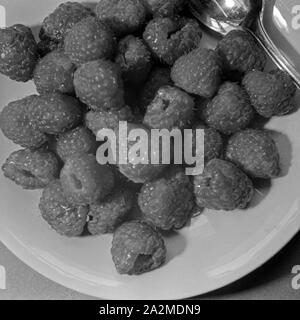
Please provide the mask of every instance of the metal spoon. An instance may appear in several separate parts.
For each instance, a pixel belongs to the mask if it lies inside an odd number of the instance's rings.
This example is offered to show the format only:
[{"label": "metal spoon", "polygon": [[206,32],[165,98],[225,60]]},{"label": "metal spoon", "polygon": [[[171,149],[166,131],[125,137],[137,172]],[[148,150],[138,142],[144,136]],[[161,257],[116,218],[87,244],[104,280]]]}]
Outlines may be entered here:
[{"label": "metal spoon", "polygon": [[[285,33],[279,34],[281,31],[277,25],[278,33],[273,37],[269,34],[266,26],[273,22],[275,12],[279,11],[278,7],[283,3],[283,0],[201,0],[190,0],[190,12],[206,27],[219,35],[224,36],[232,30],[241,29],[245,30],[250,33],[263,48],[277,67],[289,73],[298,87],[300,89],[300,53],[297,49],[297,44],[299,44],[299,40],[297,36],[291,37],[293,29]],[[257,34],[251,29],[256,24]],[[275,25],[268,29],[277,30]],[[290,44],[294,42],[294,46]]]}]

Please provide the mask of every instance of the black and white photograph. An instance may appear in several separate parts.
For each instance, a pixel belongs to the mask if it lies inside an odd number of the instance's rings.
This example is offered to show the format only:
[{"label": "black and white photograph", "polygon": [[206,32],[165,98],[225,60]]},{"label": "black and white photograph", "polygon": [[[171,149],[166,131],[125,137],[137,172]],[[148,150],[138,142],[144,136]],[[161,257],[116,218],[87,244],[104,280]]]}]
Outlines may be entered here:
[{"label": "black and white photograph", "polygon": [[[254,301],[300,300],[300,4],[298,0],[40,0],[0,0],[0,302],[25,301],[90,301],[97,310],[89,319],[106,319],[156,316],[209,317],[210,311],[217,312],[218,307],[208,303],[215,300]],[[11,311],[19,309],[8,303]],[[146,302],[135,306],[132,301]]]}]

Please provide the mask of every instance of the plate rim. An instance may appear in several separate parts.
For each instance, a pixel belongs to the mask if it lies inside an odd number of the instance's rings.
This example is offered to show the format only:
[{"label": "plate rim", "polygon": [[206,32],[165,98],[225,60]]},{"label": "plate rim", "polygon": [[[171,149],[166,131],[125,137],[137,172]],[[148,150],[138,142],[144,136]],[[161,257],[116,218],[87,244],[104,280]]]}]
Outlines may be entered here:
[{"label": "plate rim", "polygon": [[[99,285],[96,287],[77,279],[66,277],[67,273],[59,272],[52,266],[45,261],[41,261],[11,234],[2,226],[0,226],[0,241],[19,259],[32,269],[46,278],[64,287],[79,293],[87,295],[95,299],[116,300],[142,300],[149,299],[149,297],[139,297],[128,289],[126,298],[122,293],[118,292],[118,287],[110,289],[108,293],[107,287]],[[195,289],[195,287],[190,289],[185,288],[180,292],[164,293],[160,296],[156,296],[153,300],[162,300],[160,299],[174,300],[187,299],[200,296],[218,290],[238,281],[256,270],[272,258],[284,248],[296,235],[300,230],[300,225],[293,223],[295,219],[289,219],[281,229],[276,234],[272,240],[261,247],[255,257],[235,271],[213,280],[204,288]],[[299,207],[295,214],[300,215]],[[107,290],[101,290],[101,287],[105,288]]]}]

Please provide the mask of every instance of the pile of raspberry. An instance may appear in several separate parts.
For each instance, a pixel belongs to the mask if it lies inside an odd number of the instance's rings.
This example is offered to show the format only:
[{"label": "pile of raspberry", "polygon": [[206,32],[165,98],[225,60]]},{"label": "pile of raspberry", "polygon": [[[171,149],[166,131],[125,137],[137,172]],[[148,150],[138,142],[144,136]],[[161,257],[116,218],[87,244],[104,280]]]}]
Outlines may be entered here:
[{"label": "pile of raspberry", "polygon": [[[189,13],[186,0],[100,0],[94,9],[75,2],[64,2],[43,20],[38,43],[29,27],[19,24],[0,30],[0,73],[20,82],[34,81],[37,93],[5,105],[0,115],[0,128],[6,137],[23,148],[12,153],[2,167],[4,175],[22,188],[32,190],[43,189],[39,205],[41,216],[60,235],[71,237],[86,235],[95,236],[113,233],[111,253],[118,273],[132,275],[141,274],[160,267],[166,260],[166,246],[162,234],[185,227],[194,214],[203,208],[226,211],[247,208],[254,196],[257,179],[272,179],[280,176],[280,154],[271,133],[262,128],[257,128],[258,119],[289,114],[295,110],[294,96],[297,89],[289,76],[280,69],[265,73],[266,54],[246,31],[232,31],[222,39],[214,50],[203,47],[201,26]],[[113,129],[118,134],[119,121],[127,121],[129,132],[140,127],[148,132],[152,129],[191,129],[194,137],[197,129],[205,129],[205,167],[203,173],[196,176],[186,176],[185,169],[191,165],[139,164],[101,165],[97,162],[96,153],[99,146],[96,136],[100,129]],[[199,149],[194,138],[193,150]],[[128,148],[134,142],[128,140]]]}]

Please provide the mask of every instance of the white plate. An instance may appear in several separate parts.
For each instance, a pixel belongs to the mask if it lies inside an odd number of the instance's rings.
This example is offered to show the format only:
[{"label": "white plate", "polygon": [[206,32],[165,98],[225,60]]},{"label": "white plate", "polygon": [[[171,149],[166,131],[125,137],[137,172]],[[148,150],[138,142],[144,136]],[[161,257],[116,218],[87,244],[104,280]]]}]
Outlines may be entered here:
[{"label": "white plate", "polygon": [[[275,254],[298,232],[300,225],[299,196],[300,182],[300,112],[289,116],[274,119],[268,124],[268,128],[278,131],[277,139],[281,150],[284,173],[282,177],[272,182],[272,186],[265,186],[260,189],[252,206],[249,210],[229,213],[207,211],[179,233],[167,239],[168,253],[168,261],[163,267],[153,272],[137,277],[121,276],[116,273],[110,255],[111,236],[70,239],[59,236],[43,222],[37,208],[40,193],[23,191],[0,175],[0,238],[7,247],[28,265],[45,276],[67,287],[96,297],[112,299],[173,299],[190,297],[208,292],[234,282],[263,264]],[[61,1],[1,0],[7,9],[7,24],[20,23],[35,25]],[[33,83],[16,83],[0,76],[0,105],[4,106],[10,101],[23,97],[34,92]],[[18,149],[0,134],[0,162],[2,163],[11,151]]]}]

